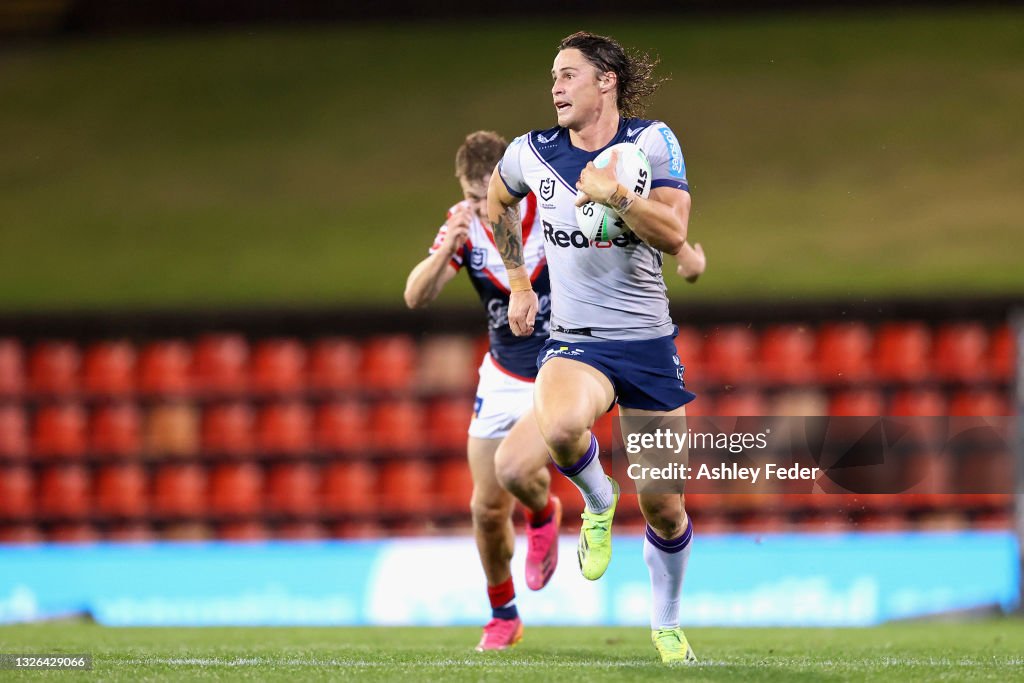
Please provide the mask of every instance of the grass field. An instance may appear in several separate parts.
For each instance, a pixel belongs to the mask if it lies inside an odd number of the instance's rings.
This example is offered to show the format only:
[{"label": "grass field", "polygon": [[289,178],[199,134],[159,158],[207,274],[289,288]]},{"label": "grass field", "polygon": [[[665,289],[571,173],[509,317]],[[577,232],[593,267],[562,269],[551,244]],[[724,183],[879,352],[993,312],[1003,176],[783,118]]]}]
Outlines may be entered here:
[{"label": "grass field", "polygon": [[[0,309],[362,302],[400,307],[404,276],[425,250],[458,190],[452,175],[454,149],[470,129],[491,128],[510,136],[552,125],[548,72],[557,40],[582,25],[559,19],[543,24],[511,21],[489,24],[314,26],[131,36],[7,46],[0,58]],[[585,22],[585,27],[658,52],[670,81],[655,98],[649,114],[667,120],[681,137],[694,198],[691,235],[709,250],[709,271],[696,288],[669,277],[672,293],[690,298],[807,297],[1024,292],[1019,253],[1024,178],[1024,11],[1004,10],[886,12]],[[474,295],[461,277],[445,301],[470,302]]]},{"label": "grass field", "polygon": [[[94,670],[88,673],[61,673],[59,679],[119,681],[170,680],[435,680],[458,681],[507,680],[651,681],[658,680],[717,681],[852,681],[875,680],[909,681],[1019,680],[1024,673],[1024,620],[995,620],[982,622],[897,624],[867,629],[694,629],[687,633],[701,662],[682,671],[665,669],[657,660],[647,630],[636,628],[528,628],[523,642],[511,652],[482,655],[472,652],[479,630],[467,628],[171,629],[113,629],[81,624],[54,624],[0,627],[0,652],[93,654]],[[38,680],[38,672],[3,673],[6,680]]]}]

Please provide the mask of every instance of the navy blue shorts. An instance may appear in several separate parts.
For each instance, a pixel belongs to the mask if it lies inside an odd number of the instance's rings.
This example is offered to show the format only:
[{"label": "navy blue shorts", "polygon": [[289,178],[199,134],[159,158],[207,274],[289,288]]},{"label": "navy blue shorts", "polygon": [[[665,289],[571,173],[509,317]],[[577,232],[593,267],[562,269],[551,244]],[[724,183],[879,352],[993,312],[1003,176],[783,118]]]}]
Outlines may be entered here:
[{"label": "navy blue shorts", "polygon": [[685,368],[680,362],[674,342],[678,329],[671,335],[647,340],[629,341],[598,340],[585,342],[568,342],[549,339],[541,349],[537,363],[539,368],[548,360],[558,357],[571,359],[593,367],[606,376],[612,383],[619,405],[628,408],[665,412],[673,410],[694,400],[696,395],[686,389],[684,379]]}]

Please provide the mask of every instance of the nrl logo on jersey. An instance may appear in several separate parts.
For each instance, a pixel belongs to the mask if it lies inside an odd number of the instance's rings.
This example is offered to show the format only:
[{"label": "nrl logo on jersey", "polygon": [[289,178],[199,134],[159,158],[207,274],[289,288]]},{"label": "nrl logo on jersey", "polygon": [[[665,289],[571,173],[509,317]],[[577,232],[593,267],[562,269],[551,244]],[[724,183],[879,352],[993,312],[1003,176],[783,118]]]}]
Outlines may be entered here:
[{"label": "nrl logo on jersey", "polygon": [[557,130],[549,136],[545,136],[541,133],[537,133],[537,140],[542,144],[546,144],[550,143],[556,139],[559,133]]},{"label": "nrl logo on jersey", "polygon": [[474,270],[480,270],[484,268],[486,263],[486,249],[482,248],[474,247],[471,252],[470,259],[470,267]]},{"label": "nrl logo on jersey", "polygon": [[539,193],[542,200],[548,201],[553,198],[555,187],[555,182],[552,178],[548,178],[541,181],[539,188]]}]

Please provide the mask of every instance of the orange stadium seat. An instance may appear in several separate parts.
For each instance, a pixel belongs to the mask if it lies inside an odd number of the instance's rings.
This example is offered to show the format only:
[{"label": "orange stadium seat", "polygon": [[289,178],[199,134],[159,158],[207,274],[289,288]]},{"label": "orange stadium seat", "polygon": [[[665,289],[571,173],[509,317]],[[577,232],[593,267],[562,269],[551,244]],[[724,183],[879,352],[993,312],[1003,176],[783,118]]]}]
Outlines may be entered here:
[{"label": "orange stadium seat", "polygon": [[831,397],[828,410],[829,416],[863,416],[868,417],[883,416],[885,411],[883,398],[880,392],[868,389],[850,390],[838,392]]},{"label": "orange stadium seat", "polygon": [[162,465],[156,472],[153,480],[152,509],[153,513],[161,517],[184,518],[192,518],[202,516],[206,509],[207,487],[207,475],[203,466],[193,463]]},{"label": "orange stadium seat", "polygon": [[37,509],[43,516],[62,518],[83,518],[91,511],[90,486],[90,478],[87,469],[80,465],[59,465],[48,467],[43,471],[38,483],[37,500]]},{"label": "orange stadium seat", "polygon": [[704,335],[698,328],[687,326],[680,326],[678,335],[674,341],[678,356],[687,369],[687,379],[689,380],[692,372],[700,373],[702,368],[702,352],[704,344]]},{"label": "orange stadium seat", "polygon": [[16,339],[6,338],[0,338],[0,398],[12,398],[21,396],[25,388],[24,352],[20,344]]},{"label": "orange stadium seat", "polygon": [[[551,467],[551,482],[550,489],[552,494],[559,497],[563,506],[563,519],[570,519],[578,516],[583,511],[584,503],[580,492],[571,481],[557,470]],[[606,467],[606,471],[610,468]]]},{"label": "orange stadium seat", "polygon": [[95,543],[101,540],[101,536],[97,530],[93,525],[83,522],[57,524],[48,532],[48,540],[55,543],[86,544]]},{"label": "orange stadium seat", "polygon": [[347,453],[364,451],[370,445],[369,418],[365,406],[359,401],[337,401],[321,405],[317,411],[315,421],[315,441],[318,449],[327,452],[342,452]]},{"label": "orange stadium seat", "polygon": [[191,374],[192,354],[189,346],[182,340],[165,340],[150,343],[142,350],[138,363],[138,387],[142,393],[153,396],[184,396],[192,391],[192,378]]},{"label": "orange stadium seat", "polygon": [[932,342],[930,329],[922,322],[894,322],[883,324],[879,329],[877,334],[875,352],[876,371],[882,380],[905,382],[918,382],[929,378],[931,369],[929,363]]},{"label": "orange stadium seat", "polygon": [[824,324],[819,331],[816,355],[818,380],[826,384],[849,384],[870,380],[874,375],[871,359],[873,336],[867,325],[858,322]]},{"label": "orange stadium seat", "polygon": [[136,405],[129,403],[121,403],[98,408],[93,412],[90,430],[90,450],[94,453],[114,455],[124,457],[138,456],[142,449],[141,426],[141,417]]},{"label": "orange stadium seat", "polygon": [[328,537],[328,533],[325,527],[321,524],[311,521],[300,521],[296,522],[287,522],[277,526],[274,532],[274,537],[278,539],[289,540],[314,540],[323,539]]},{"label": "orange stadium seat", "polygon": [[917,389],[901,391],[895,394],[890,404],[888,414],[894,416],[947,416],[947,403],[942,393],[935,390]]},{"label": "orange stadium seat", "polygon": [[763,379],[770,382],[789,385],[810,383],[815,377],[814,355],[815,345],[815,335],[809,328],[803,325],[777,325],[767,329],[762,333],[758,353],[758,366]]},{"label": "orange stadium seat", "polygon": [[987,355],[989,344],[989,337],[985,328],[980,323],[954,323],[945,325],[938,329],[935,338],[934,355],[932,361],[933,373],[941,379],[969,382],[971,383],[986,380],[990,370]]},{"label": "orange stadium seat", "polygon": [[434,471],[429,463],[420,459],[410,459],[408,460],[392,460],[382,465],[380,477],[380,500],[384,511],[411,514],[423,514],[431,511],[435,503]]},{"label": "orange stadium seat", "polygon": [[244,521],[228,522],[219,526],[217,533],[219,539],[236,542],[259,542],[264,541],[270,538],[270,533],[266,525],[259,521],[251,520]]},{"label": "orange stadium seat", "polygon": [[1016,349],[1012,329],[1006,324],[996,329],[991,336],[991,343],[987,355],[989,360],[990,376],[1002,381],[1009,381],[1016,373]]},{"label": "orange stadium seat", "polygon": [[319,474],[316,467],[307,462],[278,464],[270,469],[267,479],[267,508],[270,513],[296,516],[317,514],[320,509],[318,490]]},{"label": "orange stadium seat", "polygon": [[382,538],[388,535],[386,530],[377,522],[369,520],[354,520],[350,521],[340,522],[331,526],[330,534],[333,538],[352,539],[375,539]]},{"label": "orange stadium seat", "polygon": [[361,369],[362,387],[369,390],[394,391],[404,390],[413,386],[417,368],[417,347],[411,338],[405,335],[393,335],[370,338],[363,344]]},{"label": "orange stadium seat", "polygon": [[371,422],[371,431],[374,447],[380,450],[399,453],[408,453],[427,449],[425,423],[422,405],[412,399],[382,400],[373,408]]},{"label": "orange stadium seat", "polygon": [[249,348],[246,340],[243,336],[235,334],[209,334],[197,340],[193,354],[193,376],[196,386],[205,393],[213,395],[235,395],[243,393],[247,388],[247,369],[249,358]]},{"label": "orange stadium seat", "polygon": [[416,381],[416,385],[420,390],[428,393],[441,392],[462,392],[471,391],[477,381],[480,358],[474,355],[473,342],[469,337],[462,335],[444,335],[428,335],[421,343]]},{"label": "orange stadium seat", "polygon": [[292,394],[305,390],[307,356],[305,348],[298,340],[289,338],[263,340],[256,345],[252,356],[250,376],[250,386],[256,393],[273,395]]},{"label": "orange stadium seat", "polygon": [[146,420],[144,452],[156,456],[189,457],[196,455],[199,451],[199,437],[200,431],[198,410],[192,405],[181,402],[153,405]]},{"label": "orange stadium seat", "polygon": [[713,328],[705,339],[704,350],[704,371],[702,375],[705,385],[716,384],[747,384],[756,380],[758,375],[756,362],[757,338],[754,332],[746,326],[736,325],[724,325]]},{"label": "orange stadium seat", "polygon": [[86,432],[86,416],[82,406],[75,404],[58,404],[41,407],[36,414],[33,435],[33,449],[36,455],[54,457],[80,457],[85,455],[87,447]]},{"label": "orange stadium seat", "polygon": [[235,516],[252,515],[261,512],[263,504],[263,472],[259,466],[250,462],[217,465],[209,476],[208,501],[208,509],[215,514],[225,516]]},{"label": "orange stadium seat", "polygon": [[108,396],[127,396],[135,390],[136,352],[134,347],[129,341],[120,341],[107,341],[94,344],[87,349],[84,357],[82,379],[84,390],[91,395]]},{"label": "orange stadium seat", "polygon": [[19,459],[25,457],[29,451],[28,425],[24,409],[18,405],[0,405],[0,459]]},{"label": "orange stadium seat", "polygon": [[138,521],[120,523],[112,526],[105,532],[104,536],[105,540],[121,543],[147,543],[156,540],[157,536],[150,525],[144,522]]},{"label": "orange stadium seat", "polygon": [[257,439],[258,447],[261,452],[294,456],[305,454],[313,450],[313,417],[309,408],[303,403],[295,401],[267,405],[260,412],[257,423]]},{"label": "orange stadium seat", "polygon": [[716,415],[725,416],[763,416],[769,414],[765,399],[760,393],[752,390],[747,390],[723,394],[717,401]]},{"label": "orange stadium seat", "polygon": [[34,477],[32,471],[27,467],[18,465],[16,466],[0,467],[0,520],[6,521],[17,520],[27,520],[31,518],[34,510]]},{"label": "orange stadium seat", "polygon": [[949,414],[955,416],[971,416],[984,417],[1009,416],[1013,414],[1008,396],[996,391],[980,389],[973,389],[959,392],[954,395],[950,403]]},{"label": "orange stadium seat", "polygon": [[139,517],[146,513],[148,505],[148,483],[146,473],[141,465],[133,463],[106,466],[100,469],[95,479],[94,504],[97,511],[104,515],[119,517]]},{"label": "orange stadium seat", "polygon": [[347,391],[355,389],[359,386],[359,374],[361,363],[361,354],[358,344],[351,339],[339,337],[317,339],[311,347],[309,361],[309,385],[313,390],[323,392]]},{"label": "orange stadium seat", "polygon": [[467,441],[467,432],[473,413],[473,403],[471,398],[450,398],[436,400],[430,407],[427,422],[429,447],[433,449],[461,452],[465,452]]},{"label": "orange stadium seat", "polygon": [[252,409],[245,403],[234,402],[209,406],[203,415],[202,434],[201,438],[203,451],[207,453],[241,456],[252,454],[255,448],[255,423]]},{"label": "orange stadium seat", "polygon": [[328,514],[361,513],[371,513],[377,510],[379,502],[376,494],[378,486],[378,471],[371,463],[364,461],[335,461],[324,467],[321,476],[321,501],[324,511]]},{"label": "orange stadium seat", "polygon": [[35,395],[56,396],[67,396],[78,392],[81,359],[79,351],[73,343],[65,341],[45,341],[35,345],[32,350],[29,363],[29,388]]},{"label": "orange stadium seat", "polygon": [[37,526],[30,524],[0,524],[0,544],[35,544],[43,542],[46,539]]},{"label": "orange stadium seat", "polygon": [[468,516],[473,489],[473,482],[469,466],[465,457],[451,457],[441,462],[437,470],[437,508],[443,513],[461,513]]}]

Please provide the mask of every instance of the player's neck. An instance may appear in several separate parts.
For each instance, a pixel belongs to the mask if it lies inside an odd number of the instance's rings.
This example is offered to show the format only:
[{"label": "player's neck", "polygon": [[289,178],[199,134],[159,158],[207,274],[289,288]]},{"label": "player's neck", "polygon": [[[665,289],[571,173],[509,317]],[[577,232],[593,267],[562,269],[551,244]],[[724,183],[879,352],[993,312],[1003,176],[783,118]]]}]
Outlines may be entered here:
[{"label": "player's neck", "polygon": [[604,112],[593,122],[578,130],[570,129],[570,140],[573,146],[584,151],[595,151],[601,149],[609,144],[617,134],[620,120],[618,110],[612,109]]}]

